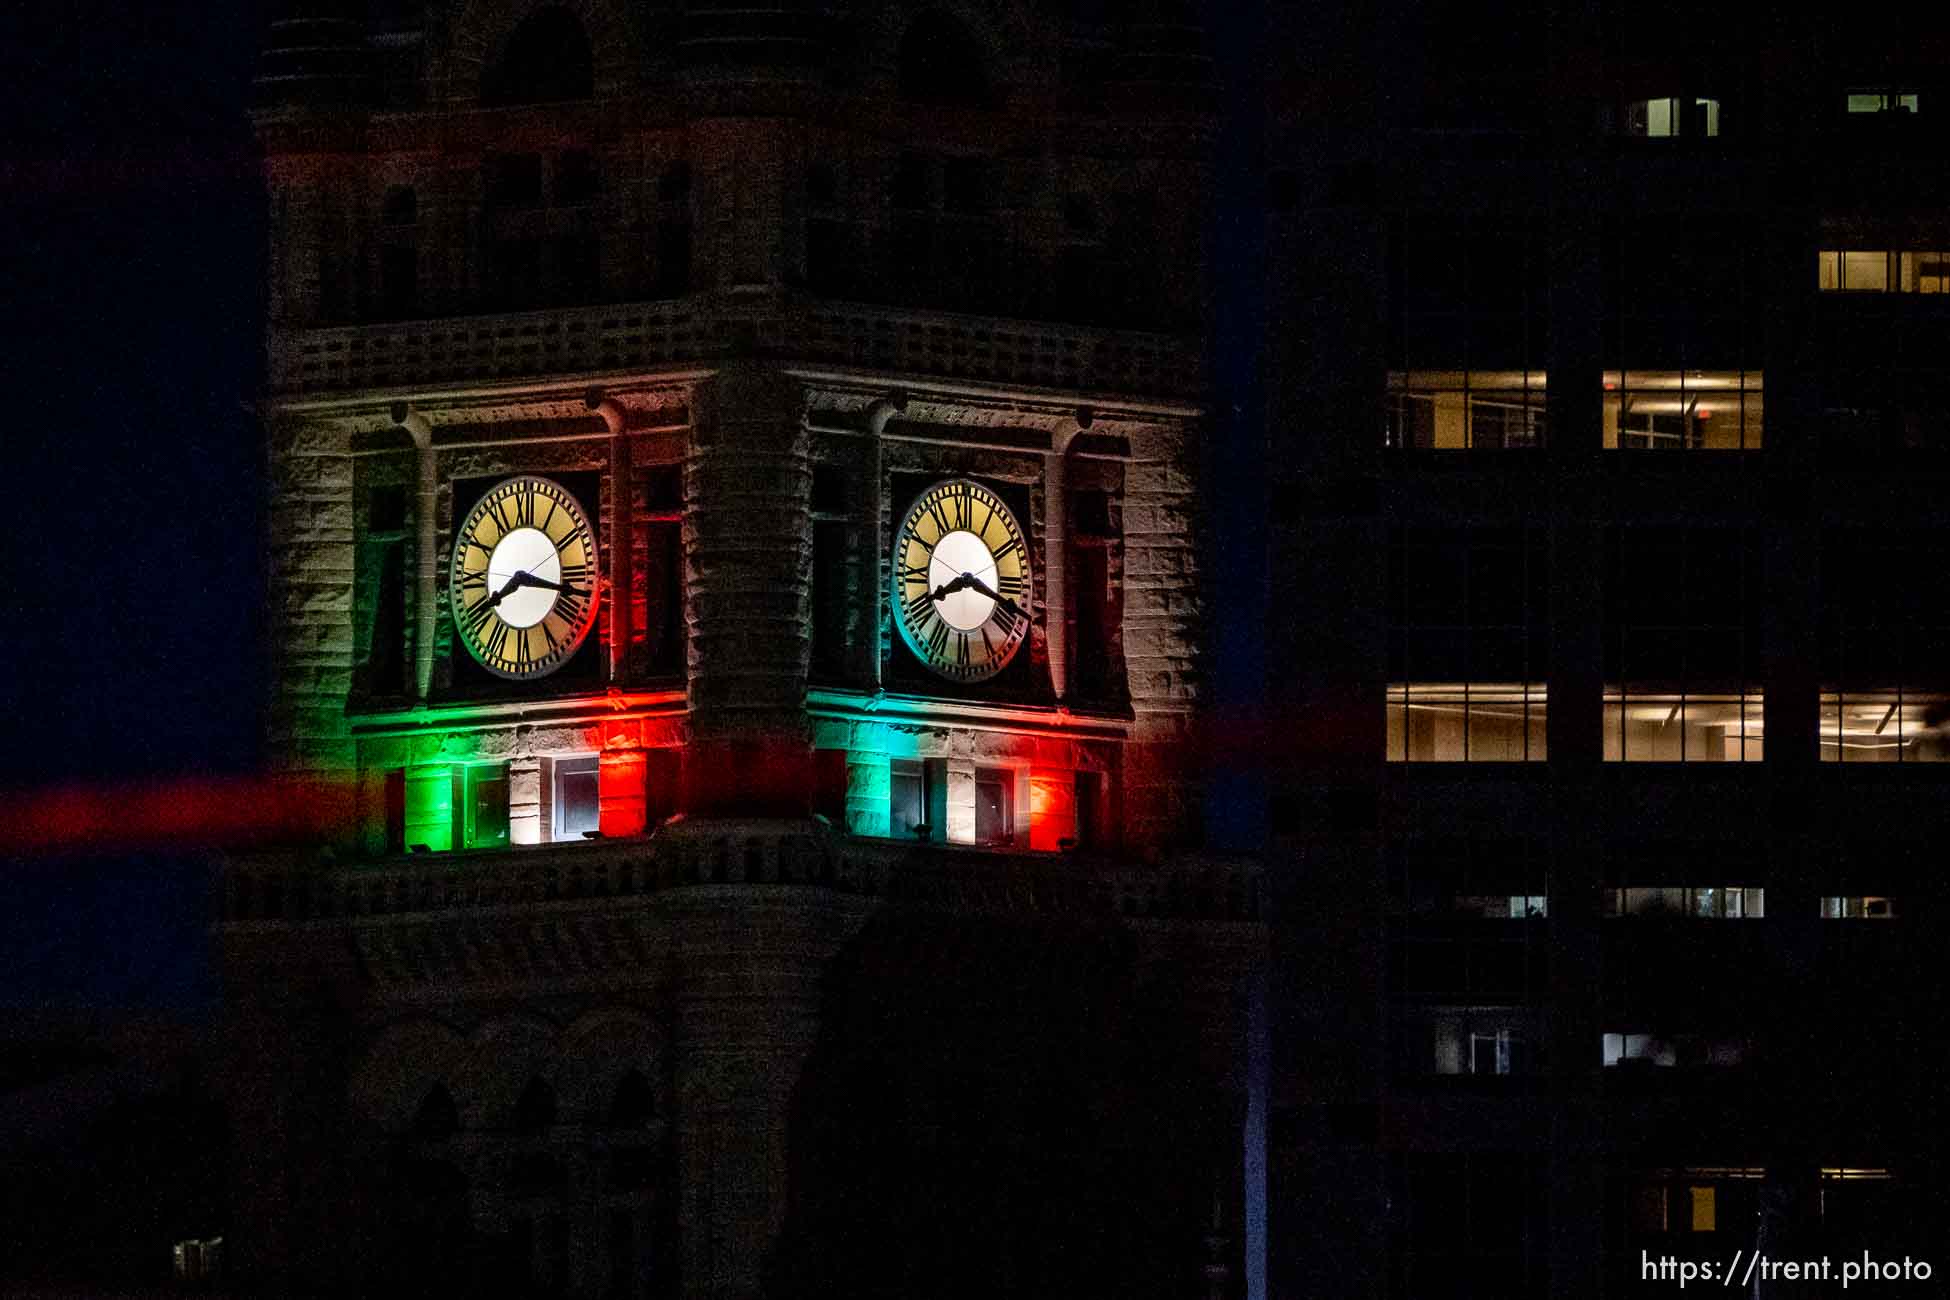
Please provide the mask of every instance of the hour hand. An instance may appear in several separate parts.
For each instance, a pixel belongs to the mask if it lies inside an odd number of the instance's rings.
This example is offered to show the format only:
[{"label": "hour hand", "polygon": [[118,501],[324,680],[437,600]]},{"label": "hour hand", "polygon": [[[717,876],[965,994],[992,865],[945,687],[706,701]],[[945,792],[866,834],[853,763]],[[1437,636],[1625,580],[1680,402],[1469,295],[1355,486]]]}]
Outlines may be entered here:
[{"label": "hour hand", "polygon": [[970,587],[998,604],[1006,606],[1013,610],[1017,607],[1014,601],[999,595],[979,579],[970,574],[964,574],[958,581]]},{"label": "hour hand", "polygon": [[975,581],[969,573],[964,573],[937,587],[931,594],[932,599],[937,602],[942,601],[948,596],[968,586]]},{"label": "hour hand", "polygon": [[499,590],[490,595],[485,604],[486,608],[492,608],[499,603],[521,585],[524,574],[518,571],[508,579]]},{"label": "hour hand", "polygon": [[516,573],[514,580],[527,587],[538,587],[558,591],[563,589],[560,583],[548,580],[526,571]]}]

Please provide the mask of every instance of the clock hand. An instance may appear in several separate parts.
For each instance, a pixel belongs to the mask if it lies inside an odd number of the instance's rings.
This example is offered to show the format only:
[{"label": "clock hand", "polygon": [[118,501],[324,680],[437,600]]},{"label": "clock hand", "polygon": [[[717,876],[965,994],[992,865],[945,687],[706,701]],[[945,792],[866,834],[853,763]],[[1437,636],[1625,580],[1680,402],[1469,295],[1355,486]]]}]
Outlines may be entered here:
[{"label": "clock hand", "polygon": [[992,590],[979,579],[970,574],[964,574],[960,580],[997,603],[1007,606],[1014,611],[1018,609],[1014,601],[1001,596]]},{"label": "clock hand", "polygon": [[485,603],[485,608],[492,608],[497,605],[508,595],[521,585],[521,580],[524,574],[518,571],[502,586],[500,590],[492,594]]},{"label": "clock hand", "polygon": [[563,590],[562,584],[545,579],[526,571],[519,571],[515,576],[515,581],[519,581],[521,585],[531,587],[539,587],[551,590],[559,591]]},{"label": "clock hand", "polygon": [[948,596],[968,586],[974,581],[972,575],[965,573],[937,587],[931,595],[932,599],[937,602],[943,600]]}]

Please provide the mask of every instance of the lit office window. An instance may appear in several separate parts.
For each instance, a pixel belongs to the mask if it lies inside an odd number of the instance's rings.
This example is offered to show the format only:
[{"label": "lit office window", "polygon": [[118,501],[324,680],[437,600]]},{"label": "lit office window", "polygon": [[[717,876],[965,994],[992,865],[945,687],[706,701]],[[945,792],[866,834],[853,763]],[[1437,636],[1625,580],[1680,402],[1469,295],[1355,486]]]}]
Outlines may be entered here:
[{"label": "lit office window", "polygon": [[1720,133],[1720,102],[1716,99],[1697,97],[1663,97],[1628,102],[1624,116],[1624,133],[1629,136],[1649,138],[1694,137],[1717,137]]},{"label": "lit office window", "polygon": [[1704,919],[1759,919],[1765,917],[1765,889],[1753,886],[1683,886],[1679,887],[1633,887],[1605,889],[1605,913],[1610,916],[1663,917]]},{"label": "lit office window", "polygon": [[1763,373],[1755,370],[1678,369],[1674,370],[1611,370],[1604,372],[1603,432],[1605,448],[1629,450],[1753,450],[1763,445]]},{"label": "lit office window", "polygon": [[1846,112],[1851,115],[1867,115],[1887,113],[1914,114],[1919,110],[1919,95],[1914,92],[1893,91],[1849,91],[1846,96]]},{"label": "lit office window", "polygon": [[1383,439],[1388,449],[1489,450],[1525,450],[1543,446],[1546,432],[1546,377],[1543,371],[1395,371],[1388,376]]},{"label": "lit office window", "polygon": [[553,760],[552,808],[552,838],[557,841],[575,841],[600,828],[599,783],[599,758],[593,755],[557,759]]},{"label": "lit office window", "polygon": [[1950,250],[1868,250],[1830,249],[1817,252],[1818,289],[1825,292],[1936,294],[1950,292]]},{"label": "lit office window", "polygon": [[1536,1065],[1532,1031],[1526,1013],[1516,1008],[1441,1008],[1432,1010],[1425,1019],[1413,1016],[1409,1031],[1413,1044],[1413,1056],[1404,1063],[1409,1074],[1449,1076],[1509,1077],[1533,1074]]},{"label": "lit office window", "polygon": [[1387,689],[1387,759],[1393,762],[1514,762],[1545,760],[1547,688],[1544,683],[1393,683]]},{"label": "lit office window", "polygon": [[1642,1068],[1696,1069],[1701,1068],[1725,1068],[1741,1064],[1747,1053],[1746,1040],[1736,1037],[1696,1033],[1667,1035],[1635,1032],[1607,1032],[1602,1035],[1603,1065],[1608,1069]]},{"label": "lit office window", "polygon": [[1724,694],[1654,693],[1640,694],[1609,686],[1604,695],[1604,760],[1610,762],[1757,762],[1763,760],[1762,693],[1759,688]]},{"label": "lit office window", "polygon": [[1876,896],[1824,896],[1820,901],[1820,910],[1822,919],[1889,919],[1895,916],[1891,898]]},{"label": "lit office window", "polygon": [[1821,757],[1823,761],[1855,762],[1950,762],[1950,696],[1939,692],[1913,692],[1897,690],[1878,692],[1824,692],[1821,696]]}]

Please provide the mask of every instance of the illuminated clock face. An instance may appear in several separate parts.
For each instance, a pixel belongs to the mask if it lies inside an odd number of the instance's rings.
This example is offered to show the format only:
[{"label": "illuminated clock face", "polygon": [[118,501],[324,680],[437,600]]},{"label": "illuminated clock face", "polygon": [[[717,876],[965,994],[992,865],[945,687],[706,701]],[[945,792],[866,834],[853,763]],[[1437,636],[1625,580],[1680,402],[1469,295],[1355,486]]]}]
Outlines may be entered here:
[{"label": "illuminated clock face", "polygon": [[559,484],[533,475],[507,479],[489,490],[469,514],[456,535],[450,578],[450,601],[459,637],[476,660],[493,675],[515,680],[538,679],[563,666],[587,637],[596,618],[596,551],[589,521],[573,495]]},{"label": "illuminated clock face", "polygon": [[971,682],[991,678],[1010,662],[1028,632],[1031,573],[1026,539],[1015,517],[994,491],[967,479],[951,479],[928,488],[912,503],[894,536],[892,557],[894,618],[908,646],[933,671],[954,681]]}]

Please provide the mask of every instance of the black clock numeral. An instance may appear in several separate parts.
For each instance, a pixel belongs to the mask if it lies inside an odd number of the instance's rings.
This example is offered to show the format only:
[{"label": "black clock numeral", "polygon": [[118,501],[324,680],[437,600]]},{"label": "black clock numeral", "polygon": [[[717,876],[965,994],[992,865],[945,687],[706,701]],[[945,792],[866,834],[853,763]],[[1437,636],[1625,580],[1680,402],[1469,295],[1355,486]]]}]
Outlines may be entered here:
[{"label": "black clock numeral", "polygon": [[969,485],[961,484],[955,488],[952,498],[954,524],[957,529],[966,529],[971,525],[973,503]]},{"label": "black clock numeral", "polygon": [[907,583],[917,583],[927,584],[929,577],[929,571],[927,565],[904,566],[902,570],[902,580]]},{"label": "black clock numeral", "polygon": [[937,527],[936,543],[950,531],[948,518],[943,509],[941,497],[936,497],[929,501],[927,507],[929,515]]},{"label": "black clock numeral", "polygon": [[516,524],[521,527],[531,527],[535,526],[536,502],[536,494],[532,492],[522,492],[514,498]]},{"label": "black clock numeral", "polygon": [[581,541],[587,549],[589,539],[587,530],[580,525],[575,525],[559,539],[552,541],[558,552],[565,550],[571,543]]},{"label": "black clock numeral", "polygon": [[1012,604],[998,602],[994,607],[989,620],[995,623],[1005,636],[1012,635],[1017,623],[1022,617],[1019,610]]},{"label": "black clock numeral", "polygon": [[508,517],[504,512],[505,500],[497,499],[490,502],[489,507],[489,513],[495,521],[503,535],[512,530],[512,526]]},{"label": "black clock numeral", "polygon": [[984,663],[991,661],[995,658],[995,648],[989,633],[986,623],[978,629],[984,645]]},{"label": "black clock numeral", "polygon": [[505,659],[505,652],[511,632],[510,627],[504,622],[497,621],[495,625],[487,634],[483,648],[490,657],[499,660]]},{"label": "black clock numeral", "polygon": [[997,562],[1020,547],[1020,537],[1012,537],[994,551],[991,558]]},{"label": "black clock numeral", "polygon": [[461,575],[459,584],[462,591],[478,590],[484,592],[487,587],[487,579],[485,571],[473,572],[464,571]]},{"label": "black clock numeral", "polygon": [[587,589],[570,586],[566,584],[558,595],[557,608],[564,612],[564,617],[569,619],[573,625],[579,625],[586,616],[590,594]]},{"label": "black clock numeral", "polygon": [[585,581],[590,575],[590,566],[585,562],[561,565],[560,579],[565,585],[574,582]]},{"label": "black clock numeral", "polygon": [[956,660],[958,665],[965,667],[969,665],[969,635],[965,632],[958,632],[956,638]]},{"label": "black clock numeral", "polygon": [[523,629],[514,636],[514,660],[518,666],[526,668],[530,662],[529,638],[527,629]]},{"label": "black clock numeral", "polygon": [[493,606],[485,599],[460,609],[456,620],[464,632],[471,636],[481,628],[493,614]]},{"label": "black clock numeral", "polygon": [[977,536],[985,539],[988,526],[995,519],[995,503],[985,497],[984,502],[987,509],[987,513],[980,528],[976,530]]},{"label": "black clock numeral", "polygon": [[1011,600],[1019,599],[1024,593],[1025,585],[1024,579],[1019,575],[1003,575],[998,578],[997,585],[997,590],[1000,595]]},{"label": "black clock numeral", "polygon": [[937,620],[933,625],[927,641],[927,652],[930,658],[939,658],[947,640],[949,629],[946,623]]},{"label": "black clock numeral", "polygon": [[904,612],[910,624],[918,624],[927,617],[932,610],[933,600],[930,592],[924,590],[918,594],[907,599],[904,605]]}]

